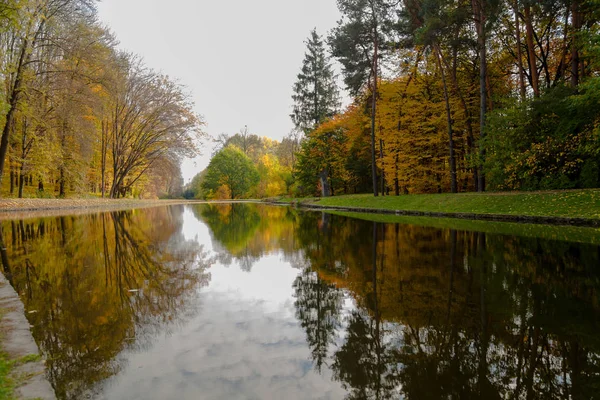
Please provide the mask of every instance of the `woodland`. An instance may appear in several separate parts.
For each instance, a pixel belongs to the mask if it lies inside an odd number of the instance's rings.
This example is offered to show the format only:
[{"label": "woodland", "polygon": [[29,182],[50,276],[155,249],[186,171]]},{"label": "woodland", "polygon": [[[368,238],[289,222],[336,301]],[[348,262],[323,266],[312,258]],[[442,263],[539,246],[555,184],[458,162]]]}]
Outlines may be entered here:
[{"label": "woodland", "polygon": [[196,156],[202,135],[202,118],[195,113],[188,91],[176,81],[147,67],[139,56],[118,50],[116,38],[98,21],[95,0],[3,0],[0,4],[0,100],[0,196],[5,197],[32,197],[99,196],[112,198],[173,196],[180,195],[183,182],[180,169],[181,158]]},{"label": "woodland", "polygon": [[363,193],[387,195],[526,190],[586,189],[600,187],[600,41],[598,0],[402,0],[336,0],[341,17],[335,28],[321,35],[315,30],[308,35],[305,56],[292,91],[290,116],[295,128],[280,142],[257,134],[245,127],[235,134],[222,134],[214,139],[213,157],[209,166],[185,186],[181,174],[181,159],[198,155],[204,135],[202,118],[197,115],[187,89],[173,79],[146,66],[139,56],[118,50],[116,38],[98,21],[95,0],[4,0],[0,7],[0,197],[177,197],[213,199],[318,196]]},{"label": "woodland", "polygon": [[[594,0],[527,1],[473,0],[469,1],[425,0],[337,0],[342,17],[337,26],[323,37],[313,30],[308,38],[305,57],[294,87],[292,119],[296,128],[286,139],[285,162],[270,162],[272,170],[260,159],[250,157],[261,174],[248,177],[248,196],[326,196],[343,194],[368,193],[387,195],[524,190],[582,189],[599,187],[600,143],[600,70],[599,3]],[[197,176],[188,188],[188,196],[227,198],[232,194],[225,179],[219,185],[202,183],[206,172]],[[254,134],[258,150],[275,160],[281,152],[278,146],[260,146],[261,138]],[[342,89],[352,96],[348,107],[341,106]],[[238,134],[221,143],[240,147]],[[279,185],[263,190],[276,176]],[[343,79],[344,87],[338,86],[338,76]]]}]

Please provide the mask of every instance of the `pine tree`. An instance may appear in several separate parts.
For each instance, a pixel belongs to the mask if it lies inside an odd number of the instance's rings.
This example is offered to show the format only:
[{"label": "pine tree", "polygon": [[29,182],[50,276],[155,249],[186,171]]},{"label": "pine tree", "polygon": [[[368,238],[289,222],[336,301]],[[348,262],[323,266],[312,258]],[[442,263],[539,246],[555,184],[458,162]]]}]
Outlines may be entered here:
[{"label": "pine tree", "polygon": [[301,71],[297,77],[292,98],[294,102],[293,113],[290,115],[297,129],[308,132],[314,129],[325,120],[334,116],[340,108],[339,92],[335,80],[335,75],[326,53],[323,41],[314,29],[307,41],[307,49]]},{"label": "pine tree", "polygon": [[333,56],[337,58],[343,67],[344,80],[348,89],[352,95],[357,96],[364,90],[365,84],[369,85],[371,100],[371,150],[373,193],[378,196],[375,138],[377,106],[377,87],[379,80],[379,62],[386,48],[387,39],[384,33],[386,25],[392,23],[389,18],[392,8],[385,0],[338,0],[338,8],[343,16],[337,27],[332,30],[329,40]]}]

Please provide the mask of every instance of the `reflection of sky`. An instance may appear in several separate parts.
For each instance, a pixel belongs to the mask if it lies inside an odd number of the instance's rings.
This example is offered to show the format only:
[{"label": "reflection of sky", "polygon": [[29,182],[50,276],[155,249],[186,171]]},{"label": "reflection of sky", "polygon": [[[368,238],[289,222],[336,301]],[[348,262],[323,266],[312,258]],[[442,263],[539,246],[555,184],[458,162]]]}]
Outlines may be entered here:
[{"label": "reflection of sky", "polygon": [[[338,383],[332,381],[330,372],[324,368],[322,376],[313,371],[304,331],[296,319],[292,284],[299,271],[276,254],[261,258],[253,267],[251,272],[242,271],[236,263],[228,267],[216,264],[209,270],[212,277],[209,287],[201,289],[197,299],[199,311],[196,317],[168,336],[158,338],[152,349],[143,353],[123,355],[128,361],[124,370],[106,384],[104,395],[106,399],[327,399],[343,398],[344,392]],[[212,249],[208,226],[198,221],[187,208],[184,215],[183,232],[186,240],[196,239],[208,249]]]}]

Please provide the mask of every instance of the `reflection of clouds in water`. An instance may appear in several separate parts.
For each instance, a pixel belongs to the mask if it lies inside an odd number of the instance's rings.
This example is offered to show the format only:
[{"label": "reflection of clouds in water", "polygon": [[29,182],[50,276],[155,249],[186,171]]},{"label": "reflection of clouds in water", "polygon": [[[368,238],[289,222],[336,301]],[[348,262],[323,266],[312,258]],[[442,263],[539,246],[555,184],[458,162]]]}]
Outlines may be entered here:
[{"label": "reflection of clouds in water", "polygon": [[[296,320],[292,284],[299,272],[283,259],[280,253],[258,259],[250,272],[244,270],[237,260],[225,267],[217,257],[217,263],[210,268],[211,280],[209,286],[200,290],[196,307],[203,306],[199,315],[177,331],[157,341],[152,349],[140,354],[123,354],[130,362],[122,373],[107,383],[104,391],[105,399],[270,399],[285,398],[290,399],[343,398],[344,390],[332,381],[328,370],[321,376],[313,370],[305,332]],[[185,208],[182,231],[186,240],[193,240],[216,252],[209,228],[195,218],[191,209]]]},{"label": "reflection of clouds in water", "polygon": [[244,271],[237,265],[227,268],[216,265],[211,269],[212,277],[211,284],[206,290],[212,292],[224,292],[233,294],[234,299],[238,299],[253,303],[260,299],[261,306],[268,312],[278,311],[283,307],[289,308],[289,313],[294,316],[293,299],[293,289],[292,284],[297,275],[298,271],[290,267],[288,263],[281,261],[280,256],[274,255],[261,258],[253,268],[251,273]]},{"label": "reflection of clouds in water", "polygon": [[106,398],[115,399],[214,399],[269,399],[342,398],[344,391],[332,383],[329,371],[320,376],[313,371],[305,339],[305,333],[293,316],[293,305],[285,302],[279,310],[269,311],[264,307],[265,303],[238,298],[236,292],[210,292],[200,295],[200,300],[204,305],[202,315],[198,316],[179,332],[165,338],[148,353],[131,355],[129,367],[106,389]]},{"label": "reflection of clouds in water", "polygon": [[204,245],[208,248],[210,248],[210,231],[207,225],[199,221],[195,216],[190,207],[190,206],[185,207],[183,215],[182,232],[186,241],[193,240],[197,240],[200,244]]}]

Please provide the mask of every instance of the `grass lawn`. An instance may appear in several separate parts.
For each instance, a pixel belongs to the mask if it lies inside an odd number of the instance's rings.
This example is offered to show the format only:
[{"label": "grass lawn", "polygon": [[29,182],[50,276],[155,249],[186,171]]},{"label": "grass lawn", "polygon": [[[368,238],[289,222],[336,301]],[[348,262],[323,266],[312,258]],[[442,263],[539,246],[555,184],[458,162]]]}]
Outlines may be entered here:
[{"label": "grass lawn", "polygon": [[375,197],[371,194],[337,196],[318,200],[312,199],[301,200],[299,201],[327,206],[353,207],[410,211],[457,213],[496,214],[528,216],[565,217],[573,218],[600,219],[600,189],[595,189],[585,190],[555,191],[545,192],[472,193],[452,194],[430,194]]}]

